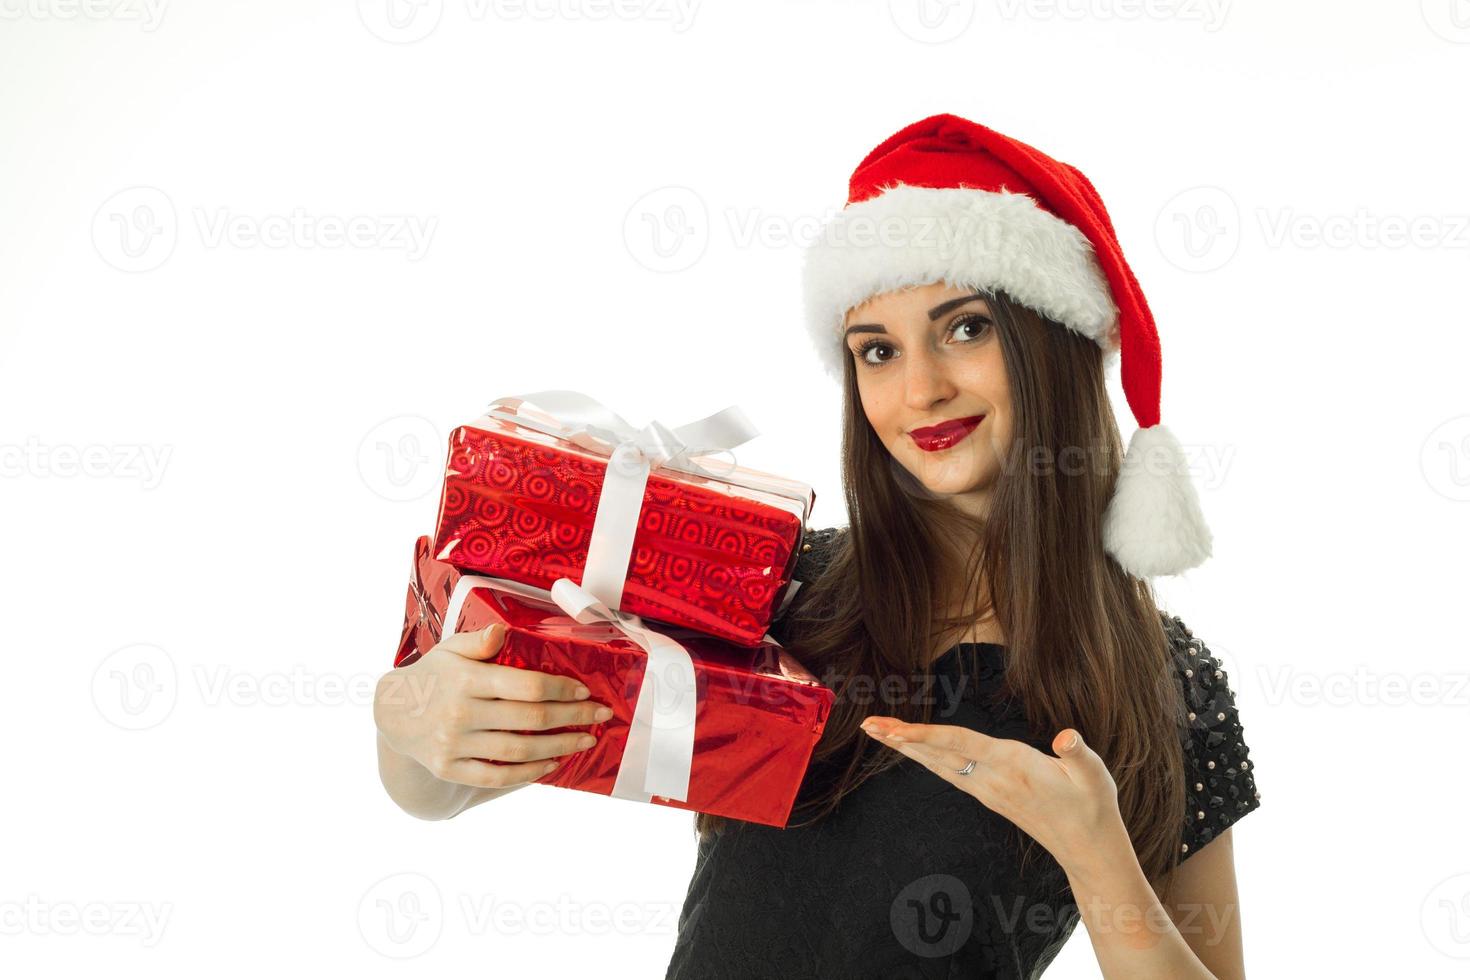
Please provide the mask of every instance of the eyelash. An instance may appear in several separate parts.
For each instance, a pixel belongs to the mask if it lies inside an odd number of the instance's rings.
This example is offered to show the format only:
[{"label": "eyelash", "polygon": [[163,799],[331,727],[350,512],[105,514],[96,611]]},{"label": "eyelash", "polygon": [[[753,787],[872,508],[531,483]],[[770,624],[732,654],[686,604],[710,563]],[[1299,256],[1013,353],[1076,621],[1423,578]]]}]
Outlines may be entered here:
[{"label": "eyelash", "polygon": [[[993,322],[990,318],[980,314],[967,314],[959,317],[950,324],[949,331],[953,331],[972,322],[978,322],[986,328],[977,335],[964,342],[966,343],[977,342],[985,336],[988,329],[994,326]],[[867,340],[854,351],[859,362],[869,367],[880,367],[887,361],[871,362],[866,359],[867,352],[873,348],[890,346],[887,342],[875,338]]]}]

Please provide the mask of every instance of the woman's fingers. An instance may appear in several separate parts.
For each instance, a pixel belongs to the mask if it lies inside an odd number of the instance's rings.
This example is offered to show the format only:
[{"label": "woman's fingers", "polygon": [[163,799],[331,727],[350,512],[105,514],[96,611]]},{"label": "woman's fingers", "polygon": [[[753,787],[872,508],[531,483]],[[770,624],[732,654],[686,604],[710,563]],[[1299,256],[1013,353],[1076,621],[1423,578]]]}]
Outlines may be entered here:
[{"label": "woman's fingers", "polygon": [[1055,758],[1022,743],[992,737],[961,726],[906,723],[882,716],[875,716],[864,721],[864,729],[878,739],[940,773],[957,775],[972,760],[977,764],[971,775],[979,775],[982,766],[989,770],[985,775],[994,779],[997,787],[1016,780],[1022,785],[1050,778],[1036,766],[1041,765],[1081,785],[1099,785],[1112,779],[1104,761],[1083,739],[1077,729],[1063,729],[1052,741]]},{"label": "woman's fingers", "polygon": [[503,645],[507,629],[504,623],[496,623],[484,629],[455,633],[443,638],[437,646],[464,657],[475,660],[487,660],[497,654]]},{"label": "woman's fingers", "polygon": [[[884,743],[925,766],[945,780],[962,787],[988,805],[988,795],[979,783],[991,774],[981,768],[985,763],[982,758],[993,760],[997,752],[985,743],[998,741],[982,734],[957,726],[906,724],[879,717],[864,721],[864,728]],[[973,760],[976,765],[968,775],[959,773]]]},{"label": "woman's fingers", "polygon": [[[878,738],[883,742],[927,765],[939,770],[945,770],[957,774],[973,757],[954,750],[936,747],[923,740],[905,735],[902,742],[883,737]],[[980,763],[976,760],[977,769]]]},{"label": "woman's fingers", "polygon": [[541,761],[513,764],[497,764],[478,759],[455,759],[434,774],[439,778],[460,784],[485,788],[499,788],[533,782],[549,772],[552,762]]},{"label": "woman's fingers", "polygon": [[962,768],[972,759],[978,765],[999,763],[1005,751],[1004,741],[961,726],[905,723],[881,716],[875,716],[864,721],[864,728],[879,736],[879,740],[892,745],[910,744],[927,753],[926,758],[957,762],[954,768]]},{"label": "woman's fingers", "polygon": [[1068,728],[1059,733],[1053,740],[1052,745],[1062,769],[1076,782],[1101,785],[1113,780],[1105,762],[1085,741],[1075,729]]},{"label": "woman's fingers", "polygon": [[581,700],[591,696],[587,688],[577,678],[491,663],[487,664],[467,664],[468,670],[463,690],[469,697],[494,698],[527,702],[562,701],[568,702]]},{"label": "woman's fingers", "polygon": [[596,737],[586,732],[570,732],[545,735],[524,735],[502,731],[478,731],[467,733],[458,740],[456,751],[463,757],[502,762],[519,763],[557,758],[590,748],[596,743]]},{"label": "woman's fingers", "polygon": [[[1030,768],[1043,754],[1022,743],[1007,739],[998,739],[962,726],[905,723],[878,715],[864,723],[880,741],[899,751],[975,797],[988,807],[1004,814],[1013,810],[1018,790],[1029,793],[1038,775]],[[902,740],[896,741],[881,736],[889,733],[899,735]],[[968,774],[960,774],[972,760],[976,764]]]},{"label": "woman's fingers", "polygon": [[491,662],[503,646],[506,630],[504,623],[495,623],[486,629],[452,634],[436,645],[435,650],[443,650],[457,655],[465,660],[454,673],[460,678],[463,691],[471,697],[502,698],[523,701],[574,701],[590,696],[586,686],[575,678],[512,667]]},{"label": "woman's fingers", "polygon": [[565,702],[561,701],[522,701],[499,699],[467,699],[466,706],[465,728],[483,730],[538,731],[574,726],[587,726],[610,720],[613,711],[599,702],[587,700]]}]

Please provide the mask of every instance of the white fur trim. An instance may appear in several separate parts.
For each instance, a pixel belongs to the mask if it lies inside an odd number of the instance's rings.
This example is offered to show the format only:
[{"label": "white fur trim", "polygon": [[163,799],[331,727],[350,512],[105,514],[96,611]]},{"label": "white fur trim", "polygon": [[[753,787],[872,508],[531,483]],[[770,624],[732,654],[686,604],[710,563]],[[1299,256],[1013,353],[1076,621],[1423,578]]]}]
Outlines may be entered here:
[{"label": "white fur trim", "polygon": [[1116,351],[1118,310],[1090,242],[1079,229],[1040,207],[1030,196],[1021,193],[964,188],[931,188],[900,184],[837,212],[804,255],[803,285],[808,328],[825,369],[840,380],[845,349],[841,337],[847,311],[871,297],[898,288],[940,281],[982,289],[1002,288],[1017,301],[1098,342],[1108,352]]},{"label": "white fur trim", "polygon": [[1104,515],[1103,536],[1105,549],[1126,571],[1140,578],[1176,574],[1199,565],[1211,555],[1212,535],[1206,525],[1179,441],[1161,424],[1134,432],[1123,460],[1113,496]]}]

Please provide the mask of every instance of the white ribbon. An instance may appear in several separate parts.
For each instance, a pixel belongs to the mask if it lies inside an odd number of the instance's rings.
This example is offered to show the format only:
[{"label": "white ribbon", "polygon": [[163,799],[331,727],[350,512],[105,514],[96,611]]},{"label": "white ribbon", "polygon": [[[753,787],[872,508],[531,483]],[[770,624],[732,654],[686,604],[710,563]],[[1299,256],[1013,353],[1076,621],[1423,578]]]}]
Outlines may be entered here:
[{"label": "white ribbon", "polygon": [[603,621],[611,623],[648,653],[647,664],[636,698],[627,740],[611,796],[648,803],[653,795],[686,802],[694,748],[697,701],[693,661],[686,648],[668,636],[646,627],[639,616],[612,609],[570,578],[563,577],[554,582],[551,591],[489,576],[463,575],[457,580],[444,615],[441,638],[456,630],[462,606],[472,588],[489,587],[555,604],[578,623],[589,624]]},{"label": "white ribbon", "polygon": [[[650,469],[657,465],[719,480],[719,475],[694,462],[692,455],[729,451],[760,434],[738,407],[732,406],[673,430],[656,421],[637,429],[604,404],[578,391],[539,391],[497,399],[484,411],[488,416],[547,433],[609,456],[587,550],[587,562],[582,569],[582,587],[614,611],[623,606],[623,590],[634,551],[634,540]],[[544,423],[521,412],[524,406],[548,416]]]},{"label": "white ribbon", "polygon": [[[738,406],[732,405],[708,417],[672,429],[655,420],[639,430],[595,399],[574,390],[550,390],[495,399],[486,410],[486,416],[565,439],[609,458],[580,585],[611,610],[620,609],[648,476],[653,466],[723,481],[728,476],[695,461],[693,457],[728,451],[754,438],[759,432]],[[803,524],[811,502],[811,487],[744,470],[740,476],[756,488],[801,501]],[[525,413],[524,408],[542,414],[543,420]]]}]

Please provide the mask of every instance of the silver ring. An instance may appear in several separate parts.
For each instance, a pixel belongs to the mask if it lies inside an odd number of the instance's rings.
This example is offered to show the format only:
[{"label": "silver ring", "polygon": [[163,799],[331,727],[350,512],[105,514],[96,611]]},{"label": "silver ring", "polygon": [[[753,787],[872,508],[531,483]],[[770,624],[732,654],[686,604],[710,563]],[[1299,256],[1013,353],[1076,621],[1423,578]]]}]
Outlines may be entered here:
[{"label": "silver ring", "polygon": [[973,760],[969,760],[966,766],[963,769],[955,771],[961,775],[967,775],[973,772],[977,763]]}]

